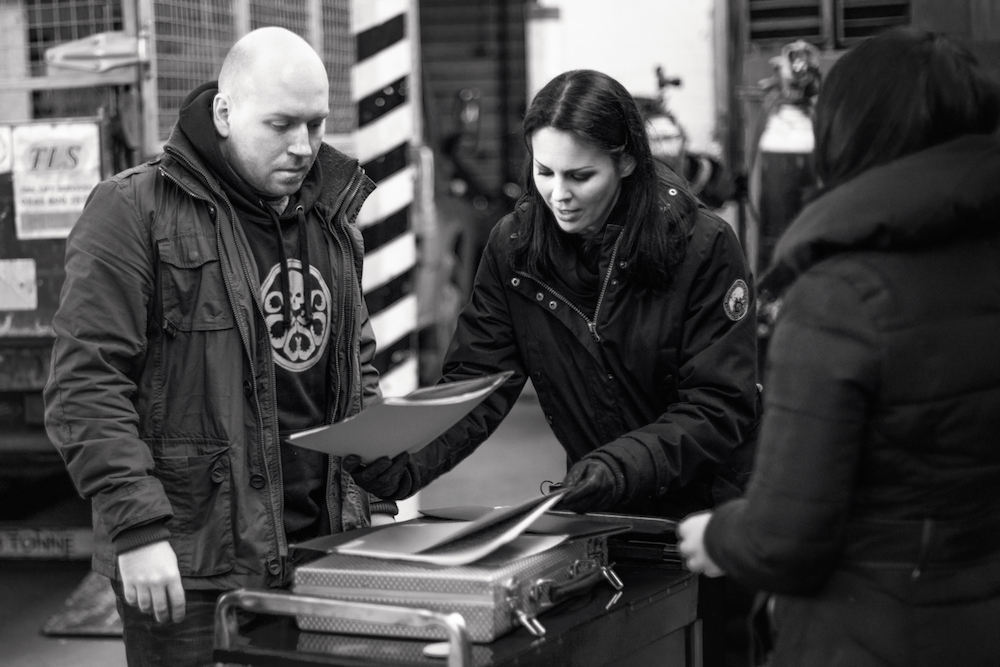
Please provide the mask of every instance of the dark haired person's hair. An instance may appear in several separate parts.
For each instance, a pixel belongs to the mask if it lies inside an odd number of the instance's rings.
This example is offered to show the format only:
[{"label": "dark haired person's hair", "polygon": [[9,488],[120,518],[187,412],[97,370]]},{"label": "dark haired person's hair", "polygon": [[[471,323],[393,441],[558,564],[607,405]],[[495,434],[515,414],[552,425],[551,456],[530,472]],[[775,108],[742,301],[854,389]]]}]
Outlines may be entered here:
[{"label": "dark haired person's hair", "polygon": [[[621,275],[649,287],[664,289],[669,286],[673,269],[683,256],[685,250],[688,218],[698,205],[682,180],[664,167],[658,168],[650,149],[643,116],[633,98],[621,84],[606,74],[591,70],[574,70],[558,75],[541,89],[530,104],[522,124],[527,151],[523,177],[527,198],[534,205],[517,207],[526,213],[518,217],[518,233],[512,241],[512,258],[533,273],[552,276],[553,264],[550,251],[560,243],[560,232],[551,212],[541,199],[533,178],[532,134],[541,129],[551,128],[572,134],[578,139],[607,153],[616,161],[626,154],[636,160],[635,170],[623,180],[618,207],[624,206],[623,229],[618,251],[618,259],[627,261]],[[661,187],[660,180],[669,182]]]},{"label": "dark haired person's hair", "polygon": [[814,123],[816,170],[823,191],[827,191],[869,169],[967,134],[989,134],[996,130],[1000,121],[1000,90],[997,83],[981,70],[975,58],[965,49],[944,36],[911,28],[896,28],[865,40],[844,54],[829,72],[820,91],[816,106]]}]

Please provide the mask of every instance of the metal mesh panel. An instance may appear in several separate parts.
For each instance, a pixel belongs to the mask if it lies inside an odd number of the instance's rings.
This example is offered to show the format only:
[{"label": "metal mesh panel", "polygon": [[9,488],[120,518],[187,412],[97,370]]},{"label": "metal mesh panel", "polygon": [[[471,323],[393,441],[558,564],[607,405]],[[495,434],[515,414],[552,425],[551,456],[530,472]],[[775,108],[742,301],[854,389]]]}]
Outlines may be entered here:
[{"label": "metal mesh panel", "polygon": [[165,140],[177,118],[179,107],[189,92],[199,85],[216,78],[227,51],[237,38],[233,18],[232,3],[228,0],[171,0],[155,2],[157,81],[159,113],[158,126],[158,139]]},{"label": "metal mesh panel", "polygon": [[323,59],[326,64],[330,78],[331,112],[327,122],[327,132],[333,134],[349,133],[357,127],[357,108],[351,98],[351,69],[355,60],[355,43],[350,31],[350,0],[327,0],[322,6]]},{"label": "metal mesh panel", "polygon": [[305,0],[288,0],[278,3],[273,0],[250,0],[250,15],[251,29],[268,26],[278,26],[286,28],[303,37],[307,37],[307,28],[309,23],[308,8]]},{"label": "metal mesh panel", "polygon": [[[47,67],[44,61],[45,50],[58,44],[87,37],[96,33],[122,29],[122,10],[119,0],[4,0],[0,5],[0,80],[32,78],[47,75]],[[98,108],[105,103],[106,90],[90,88],[78,90],[0,91],[0,117],[4,120],[18,120],[96,115]]]},{"label": "metal mesh panel", "polygon": [[28,45],[31,75],[36,76],[45,74],[44,54],[45,49],[65,42],[83,38],[95,33],[122,29],[122,16],[121,5],[118,0],[26,0],[23,4],[28,32]]},{"label": "metal mesh panel", "polygon": [[[156,49],[159,116],[158,125],[158,139],[165,140],[176,120],[179,107],[186,95],[196,86],[216,78],[227,50],[239,38],[231,0],[158,0],[153,4],[156,23]],[[350,0],[328,0],[322,3],[321,31],[324,47],[324,59],[329,71],[331,87],[331,114],[326,131],[332,133],[348,133],[356,127],[356,116],[350,96],[350,74],[354,59],[354,45],[350,33]],[[284,27],[304,37],[308,37],[311,20],[307,0],[252,0],[249,4],[249,23],[251,29],[271,25]]]}]

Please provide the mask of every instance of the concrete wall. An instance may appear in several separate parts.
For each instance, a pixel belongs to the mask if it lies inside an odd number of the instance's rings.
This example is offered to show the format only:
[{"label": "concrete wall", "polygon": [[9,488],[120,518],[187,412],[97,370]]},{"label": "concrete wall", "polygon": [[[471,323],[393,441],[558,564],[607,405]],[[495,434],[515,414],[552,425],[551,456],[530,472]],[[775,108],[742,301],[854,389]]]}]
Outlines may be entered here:
[{"label": "concrete wall", "polygon": [[716,2],[712,0],[540,0],[529,19],[528,32],[529,97],[556,74],[569,69],[588,68],[600,70],[616,78],[635,95],[653,96],[656,92],[655,66],[661,65],[668,76],[682,78],[683,86],[672,89],[670,101],[675,114],[688,131],[692,150],[705,150],[713,140],[716,122],[714,16]]}]

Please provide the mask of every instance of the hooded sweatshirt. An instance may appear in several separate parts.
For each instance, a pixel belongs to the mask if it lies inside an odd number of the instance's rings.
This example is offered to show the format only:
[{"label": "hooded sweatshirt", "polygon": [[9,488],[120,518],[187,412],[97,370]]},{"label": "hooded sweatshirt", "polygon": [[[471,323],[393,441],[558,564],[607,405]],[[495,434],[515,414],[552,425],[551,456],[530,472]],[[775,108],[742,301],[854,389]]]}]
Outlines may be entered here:
[{"label": "hooded sweatshirt", "polygon": [[[323,176],[319,161],[315,161],[299,191],[291,195],[280,215],[269,205],[275,200],[259,192],[232,169],[222,154],[221,143],[226,140],[217,134],[212,117],[212,103],[217,91],[217,82],[210,82],[192,91],[180,109],[179,126],[216,177],[233,206],[250,245],[260,280],[260,297],[274,361],[279,428],[282,436],[324,424],[328,399],[329,335],[336,313],[331,311],[331,270],[325,236],[312,211],[322,187]],[[282,437],[281,453],[285,528],[290,543],[318,536],[326,521],[324,497],[327,455],[290,444]]]}]

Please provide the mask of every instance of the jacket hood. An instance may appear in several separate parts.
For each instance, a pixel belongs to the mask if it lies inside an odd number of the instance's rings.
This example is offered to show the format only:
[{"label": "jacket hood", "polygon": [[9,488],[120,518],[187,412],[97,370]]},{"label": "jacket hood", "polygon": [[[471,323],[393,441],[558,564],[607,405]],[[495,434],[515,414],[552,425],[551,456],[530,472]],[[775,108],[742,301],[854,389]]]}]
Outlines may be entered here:
[{"label": "jacket hood", "polygon": [[[165,152],[180,156],[216,181],[208,184],[214,189],[222,186],[212,158],[217,154],[221,156],[218,146],[220,138],[215,131],[211,116],[211,105],[217,90],[217,81],[204,84],[193,90],[182,103],[178,120],[165,144]],[[352,202],[339,202],[339,194],[350,185],[359,170],[359,161],[327,145],[323,144],[308,178],[302,189],[304,192],[310,182],[309,193],[304,196],[331,208],[339,204],[351,205]],[[361,189],[362,200],[375,186],[365,175]],[[360,207],[360,203],[354,203],[354,208]],[[306,209],[314,204],[310,200]]]},{"label": "jacket hood", "polygon": [[819,197],[804,208],[778,241],[770,267],[760,282],[760,289],[777,297],[804,271],[828,257],[850,250],[891,250],[923,247],[1000,228],[1000,139],[990,135],[967,135],[869,170]]}]

